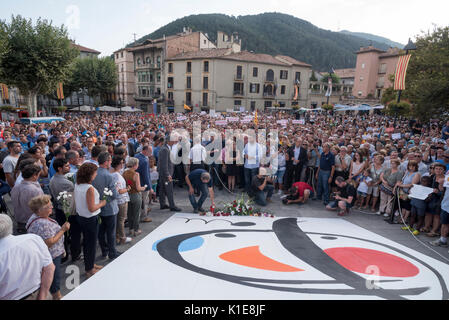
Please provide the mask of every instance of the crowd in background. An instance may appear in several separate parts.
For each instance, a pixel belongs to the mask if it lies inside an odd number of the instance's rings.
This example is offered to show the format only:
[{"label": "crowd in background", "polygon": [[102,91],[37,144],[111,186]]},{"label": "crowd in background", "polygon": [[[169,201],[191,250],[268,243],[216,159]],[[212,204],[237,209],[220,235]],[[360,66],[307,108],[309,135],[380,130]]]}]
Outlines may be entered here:
[{"label": "crowd in background", "polygon": [[[416,120],[394,119],[381,114],[305,113],[300,116],[282,112],[270,113],[259,112],[248,121],[248,114],[235,115],[225,126],[219,124],[226,116],[211,117],[206,114],[164,114],[153,116],[142,114],[67,114],[64,122],[33,125],[5,122],[0,124],[1,198],[2,210],[10,214],[0,216],[0,299],[45,299],[48,290],[55,299],[60,299],[60,268],[69,258],[73,261],[83,259],[87,278],[101,270],[102,266],[94,263],[98,242],[102,256],[113,260],[121,254],[116,247],[132,241],[141,234],[140,224],[151,222],[150,214],[153,203],[158,203],[161,210],[182,211],[174,204],[173,187],[186,188],[194,213],[204,214],[203,203],[209,195],[214,206],[214,188],[235,194],[245,191],[259,206],[265,206],[277,197],[280,206],[302,204],[312,201],[322,201],[327,210],[337,210],[339,216],[345,216],[357,210],[367,214],[375,214],[403,224],[403,229],[435,239],[431,243],[436,246],[446,246],[449,229],[449,194],[445,187],[445,177],[449,170],[449,122],[436,121],[425,123]],[[426,200],[410,199],[408,194],[415,183],[434,189]],[[276,138],[264,141],[245,133],[247,129],[276,131]],[[224,130],[242,130],[230,139]],[[200,126],[202,135],[193,135],[195,124]],[[203,133],[215,128],[219,135]],[[174,158],[187,159],[184,163],[175,163]],[[17,261],[32,261],[19,266]],[[10,205],[4,200],[10,196]]]}]

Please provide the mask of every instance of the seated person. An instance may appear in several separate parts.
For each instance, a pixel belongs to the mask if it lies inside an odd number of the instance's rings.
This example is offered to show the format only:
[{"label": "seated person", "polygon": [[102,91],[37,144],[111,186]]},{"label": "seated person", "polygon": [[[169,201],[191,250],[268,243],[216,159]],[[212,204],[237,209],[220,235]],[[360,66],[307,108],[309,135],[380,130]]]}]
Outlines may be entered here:
[{"label": "seated person", "polygon": [[290,195],[286,197],[288,198],[283,199],[283,203],[288,205],[289,204],[299,203],[300,204],[305,204],[311,196],[312,198],[313,196],[313,187],[308,184],[304,182],[297,182],[292,185]]},{"label": "seated person", "polygon": [[326,207],[326,209],[331,210],[335,210],[339,209],[338,216],[343,216],[349,213],[349,209],[353,206],[356,200],[356,189],[352,185],[347,183],[343,177],[338,176],[335,181],[338,188],[338,191],[335,197],[335,201],[330,202]]},{"label": "seated person", "polygon": [[[249,197],[254,198],[256,203],[261,206],[265,206],[272,201],[271,200],[274,191],[273,180],[269,176],[268,172],[269,168],[260,167],[258,175],[254,176],[252,180],[251,187],[249,191]],[[267,193],[265,196],[265,192]]]},{"label": "seated person", "polygon": [[[214,199],[214,194],[212,182],[210,174],[206,170],[202,169],[195,169],[187,175],[185,179],[187,184],[189,188],[189,199],[191,203],[195,213],[199,212],[204,213],[205,211],[202,207],[204,202],[210,194],[212,206],[215,206]],[[196,202],[194,189],[197,188],[201,193],[200,199]]]}]

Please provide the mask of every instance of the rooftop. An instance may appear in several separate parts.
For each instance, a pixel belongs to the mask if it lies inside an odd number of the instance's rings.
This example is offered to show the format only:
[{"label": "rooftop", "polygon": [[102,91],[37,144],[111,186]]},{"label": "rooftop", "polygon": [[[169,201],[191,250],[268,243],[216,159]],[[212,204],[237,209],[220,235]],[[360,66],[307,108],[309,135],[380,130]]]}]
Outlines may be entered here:
[{"label": "rooftop", "polygon": [[96,50],[85,47],[72,42],[72,45],[77,48],[78,48],[80,52],[84,52],[89,53],[96,54],[98,55],[102,53],[98,51],[96,51]]},{"label": "rooftop", "polygon": [[355,77],[355,73],[356,69],[352,68],[349,68],[345,69],[338,69],[334,70],[335,74],[340,78],[353,78]]}]

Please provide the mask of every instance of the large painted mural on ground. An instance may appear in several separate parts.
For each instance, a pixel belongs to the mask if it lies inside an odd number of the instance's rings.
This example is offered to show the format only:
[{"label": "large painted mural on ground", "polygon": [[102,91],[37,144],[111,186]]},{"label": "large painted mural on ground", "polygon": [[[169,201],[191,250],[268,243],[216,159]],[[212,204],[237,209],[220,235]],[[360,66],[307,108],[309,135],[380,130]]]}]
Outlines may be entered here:
[{"label": "large painted mural on ground", "polygon": [[224,299],[243,300],[310,299],[320,300],[335,299],[382,299],[395,300],[448,299],[449,265],[429,257],[364,229],[342,219],[234,217],[202,217],[190,214],[176,214],[113,262],[69,294],[64,299],[108,299],[219,300]]}]

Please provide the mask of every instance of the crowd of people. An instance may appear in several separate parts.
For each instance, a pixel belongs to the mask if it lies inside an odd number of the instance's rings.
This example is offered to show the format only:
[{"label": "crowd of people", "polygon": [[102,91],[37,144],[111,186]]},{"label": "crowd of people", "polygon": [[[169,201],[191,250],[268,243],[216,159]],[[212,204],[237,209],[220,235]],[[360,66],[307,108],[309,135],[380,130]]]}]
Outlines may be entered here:
[{"label": "crowd of people", "polygon": [[[424,233],[434,246],[446,246],[449,229],[449,193],[445,187],[446,175],[449,171],[449,122],[436,121],[423,124],[416,120],[401,119],[397,120],[381,114],[305,113],[300,116],[282,112],[233,115],[223,126],[226,115],[211,116],[201,113],[147,115],[142,113],[124,114],[99,113],[89,114],[72,113],[65,115],[66,122],[33,125],[7,122],[0,123],[0,189],[2,209],[10,215],[0,214],[0,299],[45,299],[48,291],[54,299],[60,299],[60,265],[70,258],[73,262],[83,258],[86,276],[90,277],[103,267],[95,263],[98,243],[103,257],[113,260],[121,254],[117,247],[130,242],[142,233],[139,224],[151,222],[151,207],[158,203],[160,210],[181,211],[175,202],[173,187],[185,188],[194,213],[205,214],[203,204],[209,196],[213,209],[216,189],[235,194],[243,191],[260,206],[266,206],[278,194],[279,206],[304,204],[310,201],[322,201],[327,210],[337,210],[339,216],[346,216],[356,209],[363,213],[376,214],[403,224],[402,228],[415,234]],[[434,189],[428,198],[422,201],[408,196],[414,184]],[[262,128],[267,131],[268,139],[261,139]],[[3,197],[10,197],[10,206],[6,206]],[[227,135],[228,130],[234,130],[234,135]],[[256,135],[248,134],[253,129]]]}]

